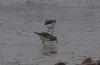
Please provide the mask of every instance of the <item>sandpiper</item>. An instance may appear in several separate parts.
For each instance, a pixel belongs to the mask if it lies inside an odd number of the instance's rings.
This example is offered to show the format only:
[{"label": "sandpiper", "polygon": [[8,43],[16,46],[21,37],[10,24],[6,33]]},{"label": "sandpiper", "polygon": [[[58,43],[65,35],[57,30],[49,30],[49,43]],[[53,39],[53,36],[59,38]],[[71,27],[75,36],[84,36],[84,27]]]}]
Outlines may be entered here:
[{"label": "sandpiper", "polygon": [[39,33],[35,32],[34,33],[38,35],[39,35],[40,38],[43,44],[43,49],[42,47],[43,51],[43,54],[50,54],[48,53],[53,54],[57,53],[57,43],[58,45],[57,37],[54,36],[46,32]]},{"label": "sandpiper", "polygon": [[57,39],[58,38],[46,32],[39,33],[35,32],[34,33],[38,35],[39,35],[43,43],[43,41],[56,41],[58,43]]},{"label": "sandpiper", "polygon": [[54,33],[54,29],[56,22],[56,20],[46,20],[44,24],[45,25],[46,25],[48,29],[48,33],[54,34],[52,33]]}]

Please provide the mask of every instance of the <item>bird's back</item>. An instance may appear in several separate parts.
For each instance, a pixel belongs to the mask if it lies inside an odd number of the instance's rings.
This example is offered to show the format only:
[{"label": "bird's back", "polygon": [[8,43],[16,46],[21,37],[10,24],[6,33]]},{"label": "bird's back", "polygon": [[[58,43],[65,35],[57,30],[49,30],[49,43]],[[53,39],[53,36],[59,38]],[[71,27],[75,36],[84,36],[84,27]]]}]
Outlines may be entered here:
[{"label": "bird's back", "polygon": [[51,24],[52,23],[56,23],[56,20],[46,20],[44,24],[45,25]]},{"label": "bird's back", "polygon": [[48,33],[44,32],[40,33],[34,32],[34,33],[38,34],[38,35],[48,39],[51,41],[54,41],[58,39],[54,36]]}]

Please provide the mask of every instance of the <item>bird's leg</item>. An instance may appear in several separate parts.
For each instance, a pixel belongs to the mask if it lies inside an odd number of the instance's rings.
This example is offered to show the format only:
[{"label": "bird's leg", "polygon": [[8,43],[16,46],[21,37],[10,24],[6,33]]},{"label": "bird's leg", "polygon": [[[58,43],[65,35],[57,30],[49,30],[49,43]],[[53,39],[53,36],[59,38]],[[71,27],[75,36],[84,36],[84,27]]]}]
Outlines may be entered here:
[{"label": "bird's leg", "polygon": [[49,27],[48,30],[47,32],[49,32]]},{"label": "bird's leg", "polygon": [[43,48],[47,47],[45,46],[47,45],[43,42],[45,41],[42,37],[41,40],[43,44]]},{"label": "bird's leg", "polygon": [[44,44],[44,40],[41,38],[42,43]]},{"label": "bird's leg", "polygon": [[48,32],[46,32],[53,35],[54,31],[54,29],[49,29],[48,27]]},{"label": "bird's leg", "polygon": [[56,40],[57,45],[58,45],[58,41]]},{"label": "bird's leg", "polygon": [[54,34],[54,27],[52,30],[52,34]]}]

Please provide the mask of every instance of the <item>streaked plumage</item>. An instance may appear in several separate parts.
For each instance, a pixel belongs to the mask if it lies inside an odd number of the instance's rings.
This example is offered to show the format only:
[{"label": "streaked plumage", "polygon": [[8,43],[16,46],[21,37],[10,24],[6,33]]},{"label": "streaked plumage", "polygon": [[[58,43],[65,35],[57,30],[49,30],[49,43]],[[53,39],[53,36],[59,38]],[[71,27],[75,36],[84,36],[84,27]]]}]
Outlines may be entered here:
[{"label": "streaked plumage", "polygon": [[54,36],[48,33],[44,32],[40,33],[34,32],[36,34],[40,36],[40,38],[43,38],[49,41],[56,41],[57,43],[57,37]]}]

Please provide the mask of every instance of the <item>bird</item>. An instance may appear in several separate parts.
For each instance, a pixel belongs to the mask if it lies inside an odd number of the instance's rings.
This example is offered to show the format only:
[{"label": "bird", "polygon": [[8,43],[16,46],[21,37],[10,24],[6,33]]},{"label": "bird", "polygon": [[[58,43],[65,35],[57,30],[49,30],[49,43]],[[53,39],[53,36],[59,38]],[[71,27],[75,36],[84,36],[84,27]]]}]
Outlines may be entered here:
[{"label": "bird", "polygon": [[44,41],[56,41],[58,43],[57,39],[58,38],[46,32],[39,33],[35,32],[34,33],[40,36],[42,42],[44,43]]},{"label": "bird", "polygon": [[96,63],[98,65],[100,65],[100,60],[97,60]]},{"label": "bird", "polygon": [[82,64],[90,64],[94,62],[91,57],[86,58],[85,60],[83,60]]},{"label": "bird", "polygon": [[78,65],[97,65],[91,57],[89,57],[85,59],[80,63],[82,64],[75,64]]},{"label": "bird", "polygon": [[66,65],[68,63],[66,62],[59,62],[55,64],[53,65]]},{"label": "bird", "polygon": [[48,29],[48,33],[54,34],[52,33],[54,33],[55,23],[56,25],[56,20],[55,20],[51,19],[53,20],[46,20],[44,24],[45,25],[46,25]]}]

